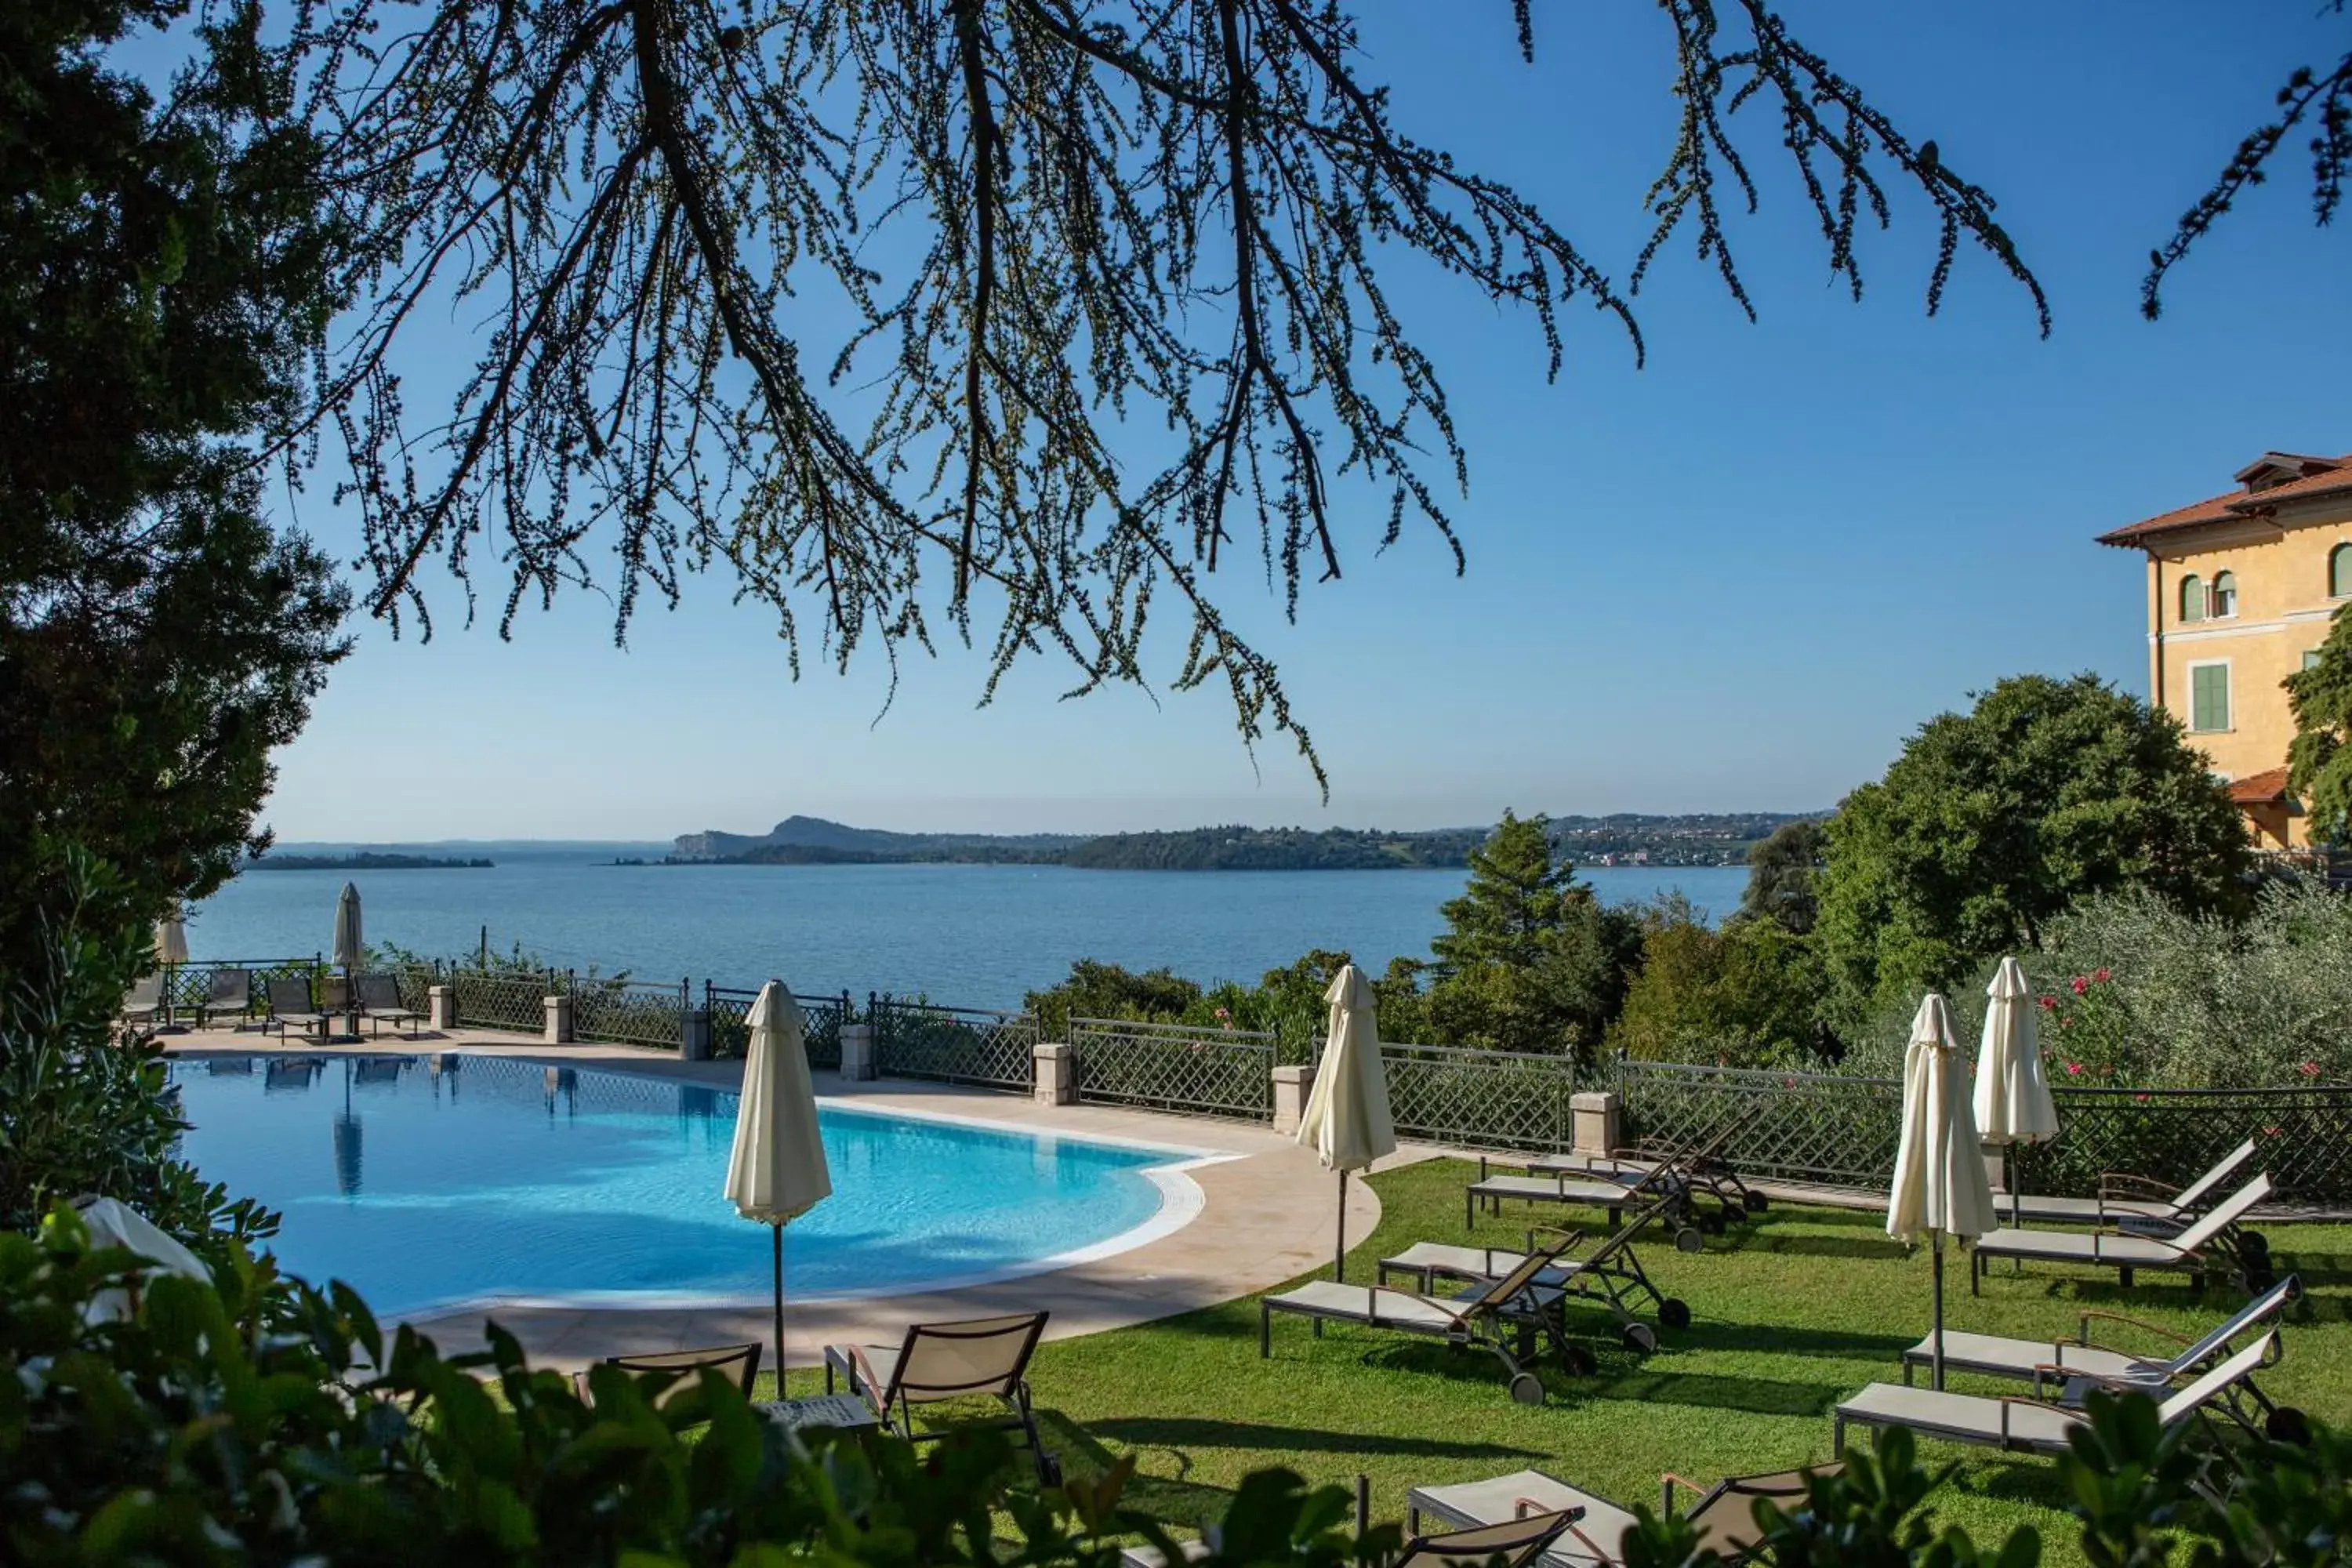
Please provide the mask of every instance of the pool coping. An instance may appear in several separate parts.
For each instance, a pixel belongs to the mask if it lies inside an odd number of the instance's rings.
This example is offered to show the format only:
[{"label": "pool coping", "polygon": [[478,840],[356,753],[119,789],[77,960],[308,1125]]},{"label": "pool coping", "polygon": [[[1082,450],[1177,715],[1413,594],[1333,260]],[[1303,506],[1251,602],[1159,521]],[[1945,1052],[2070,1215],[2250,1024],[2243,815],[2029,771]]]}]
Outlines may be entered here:
[{"label": "pool coping", "polygon": [[[799,1297],[787,1292],[786,1351],[792,1365],[815,1364],[821,1344],[896,1344],[908,1324],[1046,1309],[1048,1339],[1057,1339],[1147,1322],[1255,1293],[1329,1265],[1338,1185],[1310,1152],[1267,1127],[1100,1105],[1055,1106],[986,1090],[897,1079],[855,1082],[819,1073],[819,1100],[848,1109],[969,1122],[1034,1135],[1043,1132],[1192,1155],[1174,1165],[1145,1168],[1176,1173],[1199,1194],[1195,1211],[1173,1223],[1163,1203],[1159,1234],[1151,1223],[1007,1274],[929,1281],[857,1293]],[[536,1364],[580,1366],[607,1355],[772,1340],[770,1300],[686,1294],[670,1303],[499,1300],[390,1315],[454,1349],[477,1345],[490,1318],[520,1341]],[[566,1046],[473,1031],[355,1046],[257,1045],[250,1036],[206,1033],[167,1037],[172,1055],[496,1055],[557,1068],[588,1068],[730,1089],[740,1085],[740,1062],[686,1063],[668,1053],[619,1046]],[[1347,1231],[1367,1236],[1381,1210],[1367,1183],[1347,1184]],[[1437,1151],[1409,1147],[1376,1169],[1431,1157]]]}]

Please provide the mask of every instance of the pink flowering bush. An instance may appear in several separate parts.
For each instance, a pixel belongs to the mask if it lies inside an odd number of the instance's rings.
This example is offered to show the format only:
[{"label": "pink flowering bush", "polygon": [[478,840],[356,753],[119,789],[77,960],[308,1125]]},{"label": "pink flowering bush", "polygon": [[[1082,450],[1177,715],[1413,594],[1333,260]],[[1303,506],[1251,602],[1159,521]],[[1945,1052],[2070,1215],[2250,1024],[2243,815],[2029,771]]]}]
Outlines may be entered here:
[{"label": "pink flowering bush", "polygon": [[[2017,952],[2033,990],[2036,1023],[2050,1078],[2057,1085],[2138,1089],[2278,1087],[2352,1083],[2352,899],[2307,884],[2272,887],[2243,922],[2190,918],[2144,892],[2123,892],[2088,900],[2050,924],[2042,949]],[[1850,1042],[1846,1069],[1891,1077],[1898,1072],[1916,997],[1876,1020],[1864,1038]],[[1972,1047],[1979,1037],[1993,963],[1950,984],[1947,991],[1962,1039]]]}]

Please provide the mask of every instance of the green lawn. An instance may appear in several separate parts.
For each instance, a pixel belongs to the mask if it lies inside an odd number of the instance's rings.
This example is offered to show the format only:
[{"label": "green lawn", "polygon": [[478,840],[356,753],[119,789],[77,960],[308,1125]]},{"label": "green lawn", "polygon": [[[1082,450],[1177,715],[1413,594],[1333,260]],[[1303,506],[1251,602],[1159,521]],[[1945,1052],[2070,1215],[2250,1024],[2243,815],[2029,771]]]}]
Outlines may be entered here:
[{"label": "green lawn", "polygon": [[[1221,1512],[1233,1486],[1248,1470],[1280,1464],[1318,1483],[1370,1476],[1376,1519],[1402,1519],[1407,1488],[1537,1467],[1623,1503],[1654,1500],[1662,1469],[1700,1479],[1827,1458],[1833,1404],[1869,1381],[1900,1381],[1899,1352],[1928,1329],[1931,1279],[1927,1254],[1906,1257],[1873,1214],[1777,1207],[1691,1256],[1660,1239],[1639,1251],[1661,1288],[1690,1303],[1696,1321],[1646,1357],[1617,1348],[1612,1322],[1599,1309],[1572,1309],[1571,1327],[1589,1328],[1601,1370],[1582,1379],[1546,1364],[1547,1404],[1514,1405],[1494,1358],[1425,1341],[1334,1325],[1318,1341],[1305,1319],[1276,1318],[1273,1359],[1261,1361],[1254,1298],[1139,1328],[1046,1345],[1031,1376],[1051,1446],[1076,1474],[1136,1456],[1132,1502],[1187,1531]],[[2071,1334],[2084,1308],[2115,1310],[2182,1332],[2200,1331],[2243,1300],[2227,1289],[2192,1298],[2183,1277],[2145,1276],[2130,1292],[2086,1273],[1994,1271],[1980,1299],[1969,1297],[1965,1259],[1948,1257],[1948,1326],[2030,1338]],[[2352,1417],[2352,1227],[2271,1226],[2273,1258],[2312,1287],[2287,1321],[2284,1363],[2263,1377],[2264,1391],[2332,1422]],[[1929,1444],[1927,1457],[1961,1463],[1939,1509],[1984,1541],[2031,1521],[2060,1562],[2077,1557],[2051,1462]],[[1463,1237],[1462,1188],[1475,1166],[1434,1160],[1372,1179],[1385,1211],[1379,1229],[1350,1252],[1350,1278],[1370,1279],[1375,1259],[1420,1239]],[[1516,1246],[1531,1212],[1515,1205],[1499,1219],[1481,1216],[1476,1236]],[[1950,1387],[2016,1394],[2027,1385],[1953,1375]]]}]

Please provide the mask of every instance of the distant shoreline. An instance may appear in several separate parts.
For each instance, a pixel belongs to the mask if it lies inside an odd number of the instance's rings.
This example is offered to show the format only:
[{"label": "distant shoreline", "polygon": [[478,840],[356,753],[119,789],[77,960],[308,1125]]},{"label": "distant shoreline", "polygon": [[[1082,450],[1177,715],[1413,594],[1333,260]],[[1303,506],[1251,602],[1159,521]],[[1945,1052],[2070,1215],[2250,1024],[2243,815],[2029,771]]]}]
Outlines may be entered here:
[{"label": "distant shoreline", "polygon": [[496,862],[484,858],[457,859],[390,854],[364,854],[341,857],[298,855],[264,857],[247,861],[239,867],[239,872],[269,870],[283,871],[342,871],[347,872],[425,869],[494,868]]}]

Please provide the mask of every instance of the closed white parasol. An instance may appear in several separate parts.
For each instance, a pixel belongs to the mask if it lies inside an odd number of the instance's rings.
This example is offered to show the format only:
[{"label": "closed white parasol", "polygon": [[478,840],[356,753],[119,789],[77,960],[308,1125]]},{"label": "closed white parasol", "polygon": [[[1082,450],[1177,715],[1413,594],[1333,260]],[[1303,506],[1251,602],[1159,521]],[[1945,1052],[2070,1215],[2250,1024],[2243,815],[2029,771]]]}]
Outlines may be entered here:
[{"label": "closed white parasol", "polygon": [[[1978,1061],[1972,1107],[1977,1126],[1986,1143],[2004,1148],[2045,1142],[2057,1136],[2060,1127],[2055,1103],[2045,1077],[2038,1039],[2032,993],[2022,966],[2015,957],[2004,957],[1988,988],[1988,1005]],[[2018,1186],[2012,1171],[2005,1184],[2013,1195]]]},{"label": "closed white parasol", "polygon": [[[142,1271],[146,1279],[172,1273],[209,1282],[212,1277],[205,1265],[186,1247],[133,1209],[115,1199],[100,1197],[79,1205],[79,1216],[94,1247],[127,1248],[153,1266]],[[137,1305],[131,1292],[110,1289],[94,1296],[84,1313],[89,1321],[119,1321],[131,1317]]]},{"label": "closed white parasol", "polygon": [[743,1216],[772,1226],[773,1300],[776,1364],[780,1388],[784,1370],[782,1312],[782,1226],[830,1194],[832,1189],[803,1041],[804,1022],[799,1007],[781,983],[772,980],[763,986],[746,1018],[750,1039],[724,1195]]},{"label": "closed white parasol", "polygon": [[1930,1238],[1934,1256],[1934,1386],[1943,1386],[1943,1241],[1947,1236],[1970,1241],[1995,1227],[1996,1218],[1969,1099],[1960,1091],[1958,1079],[1960,1058],[1946,999],[1930,992],[1917,1011],[1906,1057],[1902,1121],[1885,1229],[1896,1239],[1915,1244],[1924,1234]]},{"label": "closed white parasol", "polygon": [[1362,1170],[1396,1149],[1396,1140],[1377,1032],[1376,1001],[1370,986],[1353,964],[1347,964],[1335,978],[1325,996],[1329,1005],[1327,1041],[1297,1136],[1298,1144],[1313,1148],[1324,1168],[1338,1172],[1339,1209],[1335,1279],[1344,1279],[1346,1177],[1349,1172]]}]

